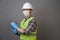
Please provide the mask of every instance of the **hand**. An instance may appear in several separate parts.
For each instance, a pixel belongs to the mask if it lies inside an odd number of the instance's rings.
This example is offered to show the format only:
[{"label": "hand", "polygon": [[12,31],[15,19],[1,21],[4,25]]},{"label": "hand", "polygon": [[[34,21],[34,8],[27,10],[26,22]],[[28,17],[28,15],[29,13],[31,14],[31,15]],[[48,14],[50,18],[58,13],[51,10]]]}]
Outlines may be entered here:
[{"label": "hand", "polygon": [[18,32],[15,28],[13,31],[14,34],[18,33]]},{"label": "hand", "polygon": [[20,36],[20,33],[15,29],[14,28],[13,32],[15,35]]},{"label": "hand", "polygon": [[16,23],[15,22],[11,22],[10,24],[13,29],[16,29],[18,27]]}]

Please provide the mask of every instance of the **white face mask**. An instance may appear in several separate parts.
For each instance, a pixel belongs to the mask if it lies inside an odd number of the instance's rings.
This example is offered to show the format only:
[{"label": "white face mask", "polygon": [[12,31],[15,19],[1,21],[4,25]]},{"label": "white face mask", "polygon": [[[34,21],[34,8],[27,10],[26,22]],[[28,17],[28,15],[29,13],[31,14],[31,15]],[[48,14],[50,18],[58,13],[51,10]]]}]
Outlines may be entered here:
[{"label": "white face mask", "polygon": [[29,16],[29,11],[25,11],[27,10],[23,11],[23,13],[25,16]]}]

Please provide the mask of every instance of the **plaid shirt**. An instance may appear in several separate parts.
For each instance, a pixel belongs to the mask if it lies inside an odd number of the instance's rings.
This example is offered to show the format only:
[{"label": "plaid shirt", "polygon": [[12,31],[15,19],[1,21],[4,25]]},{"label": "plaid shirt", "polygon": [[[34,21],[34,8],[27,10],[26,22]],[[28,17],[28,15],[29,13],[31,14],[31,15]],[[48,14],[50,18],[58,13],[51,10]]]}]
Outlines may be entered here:
[{"label": "plaid shirt", "polygon": [[32,19],[29,23],[27,28],[25,29],[23,33],[25,34],[29,34],[31,32],[35,31],[36,27],[36,20],[34,19]]}]

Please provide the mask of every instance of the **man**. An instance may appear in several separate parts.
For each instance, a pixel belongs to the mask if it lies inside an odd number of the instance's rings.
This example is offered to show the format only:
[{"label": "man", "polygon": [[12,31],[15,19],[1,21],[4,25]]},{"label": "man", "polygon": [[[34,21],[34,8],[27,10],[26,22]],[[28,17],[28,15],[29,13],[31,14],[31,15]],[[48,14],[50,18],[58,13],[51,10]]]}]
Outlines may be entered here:
[{"label": "man", "polygon": [[11,23],[11,24],[14,29],[14,31],[13,29],[14,33],[18,33],[19,31],[20,35],[20,40],[36,40],[37,37],[36,33],[37,35],[37,23],[35,18],[33,17],[31,13],[32,13],[32,5],[30,3],[26,2],[23,6],[22,11],[23,9],[23,13],[25,17],[20,23],[20,27],[18,27],[16,23],[12,22]]}]

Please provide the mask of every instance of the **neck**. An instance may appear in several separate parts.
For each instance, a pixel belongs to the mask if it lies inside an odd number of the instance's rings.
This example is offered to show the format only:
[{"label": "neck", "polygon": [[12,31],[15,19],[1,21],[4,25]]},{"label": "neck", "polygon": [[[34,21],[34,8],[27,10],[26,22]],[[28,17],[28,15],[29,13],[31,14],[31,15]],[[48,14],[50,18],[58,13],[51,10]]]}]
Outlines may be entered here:
[{"label": "neck", "polygon": [[30,15],[26,17],[27,19],[33,15]]}]

